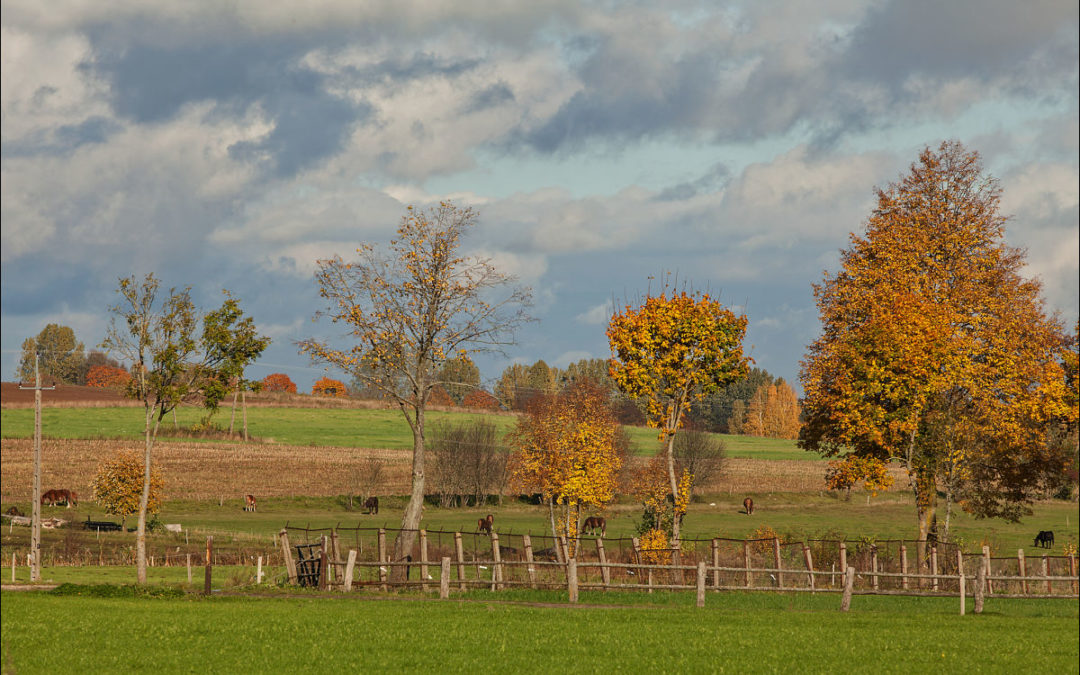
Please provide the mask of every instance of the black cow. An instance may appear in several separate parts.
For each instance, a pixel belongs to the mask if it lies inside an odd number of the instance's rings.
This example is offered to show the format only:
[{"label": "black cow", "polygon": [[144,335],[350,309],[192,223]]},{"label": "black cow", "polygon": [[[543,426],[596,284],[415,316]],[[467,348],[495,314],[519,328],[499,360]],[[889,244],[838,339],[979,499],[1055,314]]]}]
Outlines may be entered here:
[{"label": "black cow", "polygon": [[1054,533],[1051,531],[1039,531],[1034,540],[1034,546],[1046,548],[1048,549],[1053,547],[1054,543]]}]

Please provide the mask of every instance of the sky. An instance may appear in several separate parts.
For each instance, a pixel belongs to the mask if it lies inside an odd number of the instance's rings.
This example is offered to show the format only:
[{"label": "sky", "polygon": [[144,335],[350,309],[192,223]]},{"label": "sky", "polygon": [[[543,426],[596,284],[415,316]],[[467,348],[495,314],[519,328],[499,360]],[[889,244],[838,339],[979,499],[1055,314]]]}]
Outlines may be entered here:
[{"label": "sky", "polygon": [[1072,325],[1079,309],[1078,18],[1076,1],[932,0],[876,1],[614,2],[462,0],[279,1],[5,0],[2,4],[0,207],[2,219],[1,376],[13,379],[22,341],[52,322],[70,325],[89,349],[103,340],[119,277],[155,273],[165,287],[190,285],[198,306],[216,308],[227,288],[273,343],[247,376],[286,372],[305,390],[325,371],[297,352],[295,341],[310,337],[339,340],[340,330],[312,319],[322,305],[312,276],[317,260],[338,254],[348,259],[361,243],[386,246],[408,205],[424,207],[447,199],[480,212],[463,252],[490,259],[533,291],[533,322],[516,333],[516,344],[477,360],[488,382],[513,362],[557,364],[610,356],[605,331],[611,309],[639,299],[668,272],[749,316],[746,350],[758,366],[797,385],[799,363],[820,328],[811,285],[837,269],[840,251],[864,226],[879,188],[899,179],[923,149],[954,138],[976,152],[1000,183],[1009,244],[1027,248],[1026,275],[1042,279],[1047,306]]}]

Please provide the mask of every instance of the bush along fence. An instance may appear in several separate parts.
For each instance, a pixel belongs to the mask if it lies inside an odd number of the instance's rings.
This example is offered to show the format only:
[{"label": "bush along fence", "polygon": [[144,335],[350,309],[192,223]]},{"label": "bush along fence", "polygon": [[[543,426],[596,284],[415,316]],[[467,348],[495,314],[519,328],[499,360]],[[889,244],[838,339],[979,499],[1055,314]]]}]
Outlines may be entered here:
[{"label": "bush along fence", "polygon": [[[853,594],[941,596],[976,595],[976,610],[981,610],[981,592],[996,597],[1079,598],[1075,555],[1026,558],[1022,549],[1015,558],[992,556],[987,546],[978,554],[963,553],[958,547],[907,541],[850,542],[830,540],[782,542],[778,539],[751,540],[715,539],[683,541],[677,549],[642,549],[637,539],[580,538],[575,540],[525,534],[473,533],[418,530],[412,553],[397,561],[389,558],[390,545],[399,530],[383,528],[301,528],[287,525],[278,535],[289,583],[350,591],[355,588],[418,588],[427,591],[438,587],[443,598],[453,590],[521,588],[566,589],[574,602],[579,590],[697,590],[701,604],[705,590],[828,592],[845,594],[845,606]],[[403,581],[391,582],[391,569],[404,567]]]}]

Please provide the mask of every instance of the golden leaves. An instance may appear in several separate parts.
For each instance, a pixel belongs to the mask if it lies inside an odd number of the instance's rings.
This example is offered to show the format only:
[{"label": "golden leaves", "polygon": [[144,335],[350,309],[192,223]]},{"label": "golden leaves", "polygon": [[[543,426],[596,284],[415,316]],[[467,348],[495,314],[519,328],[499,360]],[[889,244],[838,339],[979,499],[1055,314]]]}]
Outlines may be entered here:
[{"label": "golden leaves", "polygon": [[[119,451],[100,465],[97,473],[92,481],[93,499],[109,514],[124,516],[138,513],[145,477],[145,465],[141,456],[135,452]],[[160,509],[164,484],[161,472],[155,467],[151,467],[149,499],[147,509],[147,513],[155,513]]]}]

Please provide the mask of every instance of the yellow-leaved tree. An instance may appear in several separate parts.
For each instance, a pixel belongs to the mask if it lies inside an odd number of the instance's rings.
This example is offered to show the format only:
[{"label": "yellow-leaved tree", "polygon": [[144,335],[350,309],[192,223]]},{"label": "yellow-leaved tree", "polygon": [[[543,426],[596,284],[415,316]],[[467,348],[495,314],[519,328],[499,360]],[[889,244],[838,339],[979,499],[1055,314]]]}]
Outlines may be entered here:
[{"label": "yellow-leaved tree", "polygon": [[[96,474],[92,481],[93,499],[109,514],[121,516],[125,522],[127,516],[139,513],[145,473],[145,463],[138,453],[131,451],[119,451],[100,465]],[[164,481],[160,470],[151,466],[146,509],[148,513],[155,514],[161,509]]]},{"label": "yellow-leaved tree", "polygon": [[[469,352],[496,351],[512,341],[513,330],[528,319],[525,309],[530,299],[529,289],[513,287],[514,278],[497,270],[489,260],[464,257],[459,252],[463,237],[476,220],[477,212],[445,202],[427,211],[408,209],[386,254],[362,243],[354,260],[347,261],[338,256],[317,262],[316,282],[328,308],[316,314],[346,328],[348,346],[315,337],[299,342],[299,348],[317,362],[326,363],[352,375],[363,386],[396,403],[413,433],[412,488],[394,547],[394,561],[403,560],[412,550],[422,515],[426,469],[426,410],[439,379],[438,374],[448,360],[465,357]],[[394,581],[404,579],[406,568],[394,565],[390,576]]]},{"label": "yellow-leaved tree", "polygon": [[[658,430],[666,457],[669,493],[673,502],[679,493],[679,477],[676,472],[673,442],[685,415],[694,402],[724,386],[747,375],[749,359],[743,355],[742,346],[748,318],[736,314],[706,294],[679,292],[666,288],[658,295],[650,295],[637,307],[629,306],[612,317],[607,333],[613,356],[610,361],[610,375],[620,389],[631,398],[644,398],[647,402],[647,423]],[[678,542],[681,519],[675,518],[672,525],[672,540]]]},{"label": "yellow-leaved tree", "polygon": [[978,155],[956,142],[944,142],[937,150],[926,148],[900,181],[877,191],[878,201],[861,235],[852,234],[850,247],[841,252],[841,269],[814,287],[822,323],[822,335],[810,346],[802,367],[805,423],[800,434],[800,446],[830,456],[851,454],[898,462],[907,470],[915,494],[919,540],[925,542],[935,521],[938,490],[946,495],[946,533],[952,502],[977,515],[1016,519],[1030,510],[1026,504],[1049,476],[1061,473],[1068,455],[1050,443],[1051,429],[1076,418],[1075,406],[1069,406],[1061,357],[1067,337],[1060,322],[1044,310],[1040,282],[1023,278],[1024,251],[1006,245],[997,182],[984,173]]},{"label": "yellow-leaved tree", "polygon": [[533,398],[525,415],[521,416],[509,438],[516,451],[513,479],[518,487],[527,492],[539,492],[549,507],[552,533],[565,535],[568,541],[574,541],[579,530],[582,507],[602,507],[614,499],[622,460],[619,449],[620,428],[607,403],[606,392],[590,380],[581,380],[557,395],[541,395]]}]

